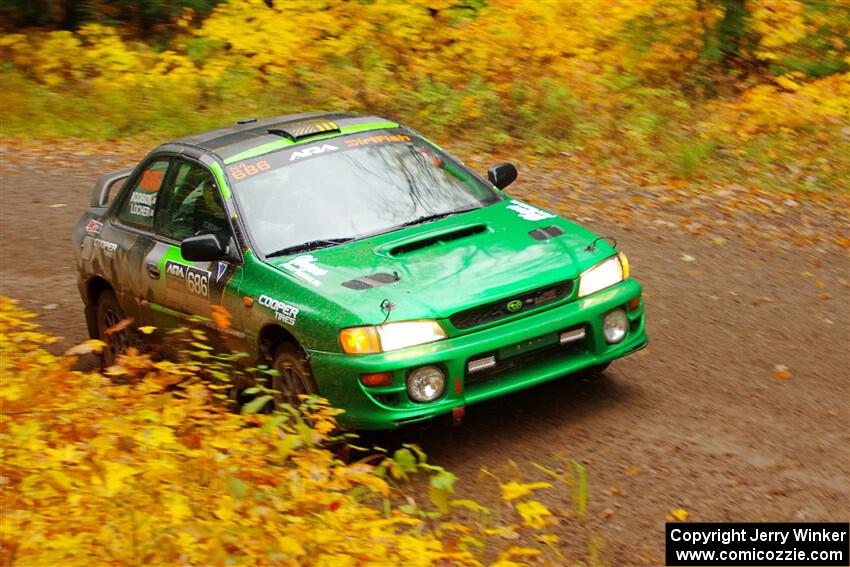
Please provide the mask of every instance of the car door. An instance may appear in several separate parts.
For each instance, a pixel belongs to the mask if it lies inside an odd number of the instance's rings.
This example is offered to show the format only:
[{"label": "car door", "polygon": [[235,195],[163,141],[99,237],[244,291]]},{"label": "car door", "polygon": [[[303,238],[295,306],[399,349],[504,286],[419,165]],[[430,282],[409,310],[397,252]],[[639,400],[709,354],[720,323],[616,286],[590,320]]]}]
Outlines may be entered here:
[{"label": "car door", "polygon": [[102,228],[100,235],[92,242],[96,252],[104,256],[104,275],[111,283],[128,318],[133,319],[137,325],[169,326],[173,321],[164,320],[149,309],[148,301],[154,295],[156,280],[146,268],[147,258],[160,246],[155,233],[155,218],[160,191],[169,173],[172,157],[168,155],[155,155],[146,159],[142,166],[133,174],[117,199],[114,215]]},{"label": "car door", "polygon": [[150,303],[151,309],[162,319],[169,319],[180,325],[197,324],[207,327],[209,340],[216,346],[236,350],[244,347],[244,334],[235,327],[223,328],[214,321],[213,306],[219,306],[230,315],[239,315],[240,300],[238,290],[242,274],[241,263],[235,259],[206,262],[191,262],[182,257],[179,244],[186,238],[202,234],[215,234],[224,242],[231,242],[233,251],[237,249],[233,233],[223,202],[220,190],[210,170],[199,161],[183,156],[174,156],[165,186],[160,191],[155,226],[158,241],[145,259],[145,269],[149,277],[157,280]]}]

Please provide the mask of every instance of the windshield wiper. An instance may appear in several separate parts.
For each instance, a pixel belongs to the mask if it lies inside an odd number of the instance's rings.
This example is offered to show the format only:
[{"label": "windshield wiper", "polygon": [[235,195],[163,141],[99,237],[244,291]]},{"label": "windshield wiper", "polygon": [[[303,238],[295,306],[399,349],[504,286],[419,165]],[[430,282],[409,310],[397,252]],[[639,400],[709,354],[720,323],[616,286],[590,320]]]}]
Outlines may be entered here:
[{"label": "windshield wiper", "polygon": [[482,208],[479,206],[470,207],[436,214],[423,216],[401,224],[400,226],[410,226],[420,224],[463,213]]},{"label": "windshield wiper", "polygon": [[354,240],[353,238],[349,237],[343,238],[322,239],[309,241],[284,248],[266,255],[266,257],[278,257],[300,252],[304,252],[334,246]]}]

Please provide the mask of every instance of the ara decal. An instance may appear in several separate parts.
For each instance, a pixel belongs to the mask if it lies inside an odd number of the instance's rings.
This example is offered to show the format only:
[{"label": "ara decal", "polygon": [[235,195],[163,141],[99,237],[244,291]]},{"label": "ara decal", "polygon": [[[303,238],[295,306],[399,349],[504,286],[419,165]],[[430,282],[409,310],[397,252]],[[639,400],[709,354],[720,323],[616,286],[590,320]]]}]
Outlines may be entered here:
[{"label": "ara decal", "polygon": [[290,161],[321,154],[330,151],[335,151],[339,149],[338,147],[328,144],[323,144],[305,148],[299,151],[293,152],[290,157]]},{"label": "ara decal", "polygon": [[328,274],[326,270],[315,265],[316,259],[313,255],[301,255],[289,261],[283,265],[284,268],[312,284],[317,286],[321,286],[321,282],[315,278]]},{"label": "ara decal", "polygon": [[90,219],[87,223],[85,229],[86,233],[91,236],[95,236],[100,234],[103,228],[103,224],[95,219]]},{"label": "ara decal", "polygon": [[545,211],[524,203],[517,201],[511,201],[507,208],[516,212],[518,216],[526,220],[532,221],[536,221],[553,218],[556,216]]},{"label": "ara decal", "polygon": [[270,297],[264,294],[260,296],[258,300],[260,304],[272,310],[275,314],[276,319],[288,325],[295,325],[297,316],[299,312],[299,308],[287,303]]}]

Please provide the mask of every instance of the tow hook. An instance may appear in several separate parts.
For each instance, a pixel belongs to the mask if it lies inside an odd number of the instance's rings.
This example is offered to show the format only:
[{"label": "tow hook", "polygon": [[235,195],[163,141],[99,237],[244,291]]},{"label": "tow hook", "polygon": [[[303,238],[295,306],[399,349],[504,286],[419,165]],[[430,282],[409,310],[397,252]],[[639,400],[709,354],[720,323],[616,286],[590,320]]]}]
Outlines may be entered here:
[{"label": "tow hook", "polygon": [[459,426],[462,422],[465,415],[465,408],[463,405],[462,407],[454,408],[452,411],[452,426]]}]

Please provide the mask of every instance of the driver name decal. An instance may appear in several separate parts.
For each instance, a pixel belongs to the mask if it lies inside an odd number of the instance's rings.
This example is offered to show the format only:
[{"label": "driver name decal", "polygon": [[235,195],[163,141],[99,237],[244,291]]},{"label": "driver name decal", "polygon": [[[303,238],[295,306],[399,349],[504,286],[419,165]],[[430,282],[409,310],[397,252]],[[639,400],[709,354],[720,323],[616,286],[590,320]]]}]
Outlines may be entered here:
[{"label": "driver name decal", "polygon": [[134,215],[146,218],[150,218],[154,216],[154,213],[157,195],[154,193],[143,193],[136,191],[130,195],[130,208],[129,212]]},{"label": "driver name decal", "polygon": [[303,255],[295,258],[284,264],[283,267],[294,274],[314,285],[321,286],[321,282],[316,277],[328,274],[326,270],[315,265],[316,259],[313,255]]},{"label": "driver name decal", "polygon": [[533,221],[555,218],[556,216],[547,212],[522,202],[516,201],[511,201],[507,208],[516,212],[518,216],[526,220]]}]

